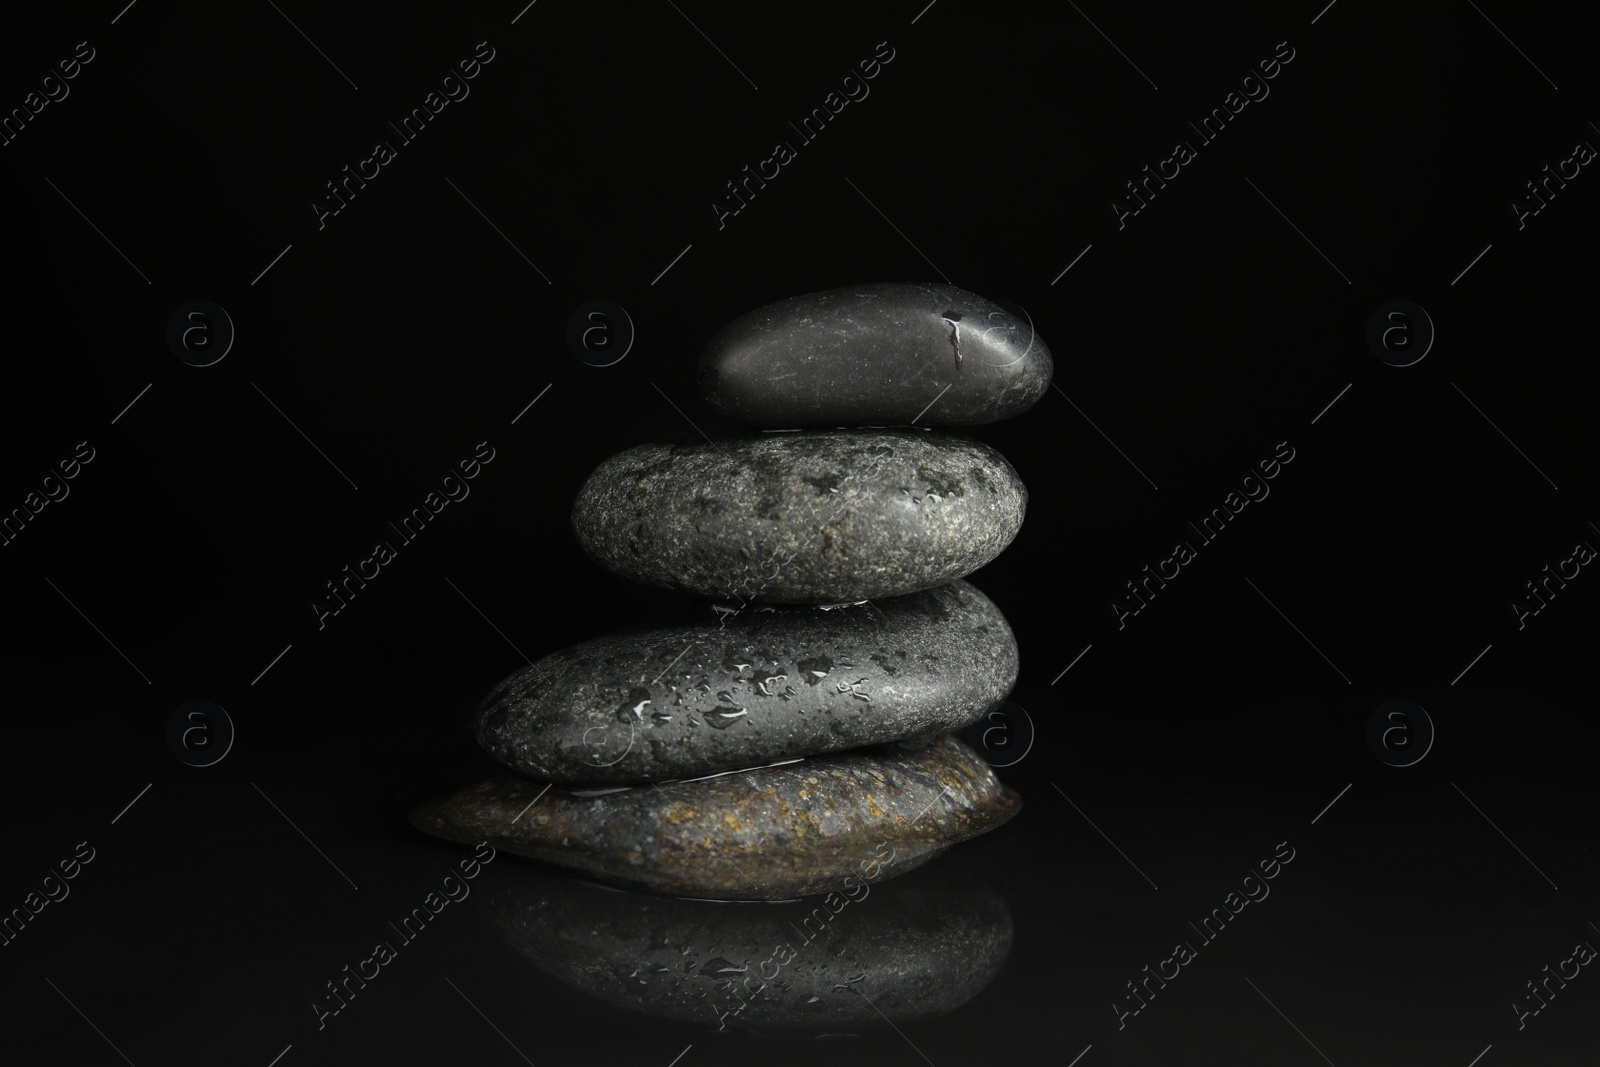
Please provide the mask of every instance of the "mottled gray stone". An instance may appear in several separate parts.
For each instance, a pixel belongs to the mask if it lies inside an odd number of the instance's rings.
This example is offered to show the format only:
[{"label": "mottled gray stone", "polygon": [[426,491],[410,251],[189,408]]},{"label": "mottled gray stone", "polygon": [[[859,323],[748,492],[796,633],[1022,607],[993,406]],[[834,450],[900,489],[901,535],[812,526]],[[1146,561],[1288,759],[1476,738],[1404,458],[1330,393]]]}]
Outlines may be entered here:
[{"label": "mottled gray stone", "polygon": [[847,893],[794,902],[744,906],[623,892],[514,865],[486,872],[493,878],[479,900],[480,912],[513,948],[545,972],[617,1009],[719,1029],[838,1032],[947,1013],[972,999],[1000,972],[1013,941],[1013,921],[1004,898],[980,878],[951,872],[945,863],[881,885],[863,882]]},{"label": "mottled gray stone", "polygon": [[1028,492],[1014,469],[994,448],[962,436],[903,429],[870,431],[825,430],[640,445],[606,459],[587,479],[574,504],[571,522],[580,545],[599,563],[627,579],[707,597],[785,603],[828,603],[907,594],[966,575],[992,560],[1011,542],[1022,524]]},{"label": "mottled gray stone", "polygon": [[633,628],[563,649],[508,676],[485,697],[477,712],[477,740],[492,757],[522,775],[564,783],[635,782],[687,777],[956,730],[979,720],[1010,693],[1018,673],[1018,651],[1012,631],[998,608],[974,586],[960,580],[921,593],[825,610],[817,607],[747,608],[718,618],[713,607],[701,607],[700,620],[652,628]]},{"label": "mottled gray stone", "polygon": [[758,427],[788,427],[897,424],[962,425],[994,422],[1020,414],[1042,397],[1053,375],[1053,357],[1030,323],[977,294],[946,284],[874,283],[784,299],[738,317],[714,336],[700,357],[697,382],[705,399],[728,417]]},{"label": "mottled gray stone", "polygon": [[642,785],[598,792],[542,783],[506,773],[412,810],[411,822],[430,834],[468,844],[487,842],[496,849],[548,863],[603,881],[676,895],[712,899],[786,899],[851,890],[863,879],[889,878],[918,867],[951,846],[1001,825],[1019,810],[1022,800],[998,781],[981,757],[957,738],[946,736],[921,749],[837,753],[790,764],[677,783]]}]

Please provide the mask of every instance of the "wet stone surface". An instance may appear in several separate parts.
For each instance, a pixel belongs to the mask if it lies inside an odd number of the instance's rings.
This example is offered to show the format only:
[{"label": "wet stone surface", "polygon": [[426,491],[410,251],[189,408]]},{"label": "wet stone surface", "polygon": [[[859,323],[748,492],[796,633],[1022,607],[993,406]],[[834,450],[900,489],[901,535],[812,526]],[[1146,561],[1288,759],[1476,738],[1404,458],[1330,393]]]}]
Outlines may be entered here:
[{"label": "wet stone surface", "polygon": [[546,973],[616,1008],[713,1028],[831,1032],[946,1013],[969,1001],[998,974],[1011,949],[1014,925],[1004,898],[978,878],[929,867],[883,885],[864,880],[842,893],[753,907],[621,892],[520,866],[499,870],[477,906],[506,942]]},{"label": "wet stone surface", "polygon": [[1034,332],[1031,322],[974,293],[946,284],[874,283],[791,297],[740,316],[714,336],[700,358],[697,382],[705,399],[728,417],[753,426],[771,428],[856,425],[964,425],[990,423],[1018,415],[1043,397],[1053,374],[1053,357]]},{"label": "wet stone surface", "polygon": [[955,844],[993,829],[1019,811],[1021,799],[997,780],[983,759],[959,740],[946,736],[922,749],[839,753],[791,764],[672,784],[649,784],[593,794],[504,774],[412,810],[411,822],[423,831],[468,845],[486,841],[495,848],[606,882],[680,896],[714,899],[778,900],[849,890],[866,878],[876,882],[914,869]]},{"label": "wet stone surface", "polygon": [[922,593],[832,608],[751,606],[731,613],[703,604],[698,621],[623,631],[563,649],[507,677],[487,695],[476,713],[477,740],[492,757],[525,776],[570,784],[634,782],[681,778],[957,730],[977,721],[1010,693],[1019,671],[1015,637],[999,609],[973,585],[958,580]]},{"label": "wet stone surface", "polygon": [[867,431],[821,430],[787,434],[743,434],[712,442],[699,438],[636,446],[607,459],[588,477],[572,509],[572,526],[579,543],[594,560],[624,578],[700,596],[772,603],[828,603],[909,594],[968,574],[994,559],[1016,536],[1024,517],[1028,492],[1012,466],[992,447],[966,437],[913,429]]}]

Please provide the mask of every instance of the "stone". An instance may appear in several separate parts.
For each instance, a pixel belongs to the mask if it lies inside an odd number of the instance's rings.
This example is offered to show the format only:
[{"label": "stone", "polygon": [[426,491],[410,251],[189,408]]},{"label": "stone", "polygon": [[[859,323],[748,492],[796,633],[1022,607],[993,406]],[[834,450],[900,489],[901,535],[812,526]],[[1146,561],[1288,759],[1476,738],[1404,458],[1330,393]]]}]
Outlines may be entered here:
[{"label": "stone", "polygon": [[909,594],[967,575],[995,558],[1013,540],[1023,521],[1028,493],[1017,473],[999,452],[974,439],[913,429],[867,431],[829,430],[782,434],[748,434],[711,442],[699,438],[637,446],[606,459],[586,480],[572,508],[572,525],[580,545],[594,560],[624,578],[699,596],[774,603],[831,603]]},{"label": "stone", "polygon": [[539,969],[617,1009],[714,1028],[829,1032],[927,1017],[956,1009],[980,993],[1001,970],[1013,943],[1013,921],[1005,899],[979,876],[928,867],[882,886],[863,883],[849,893],[753,907],[622,892],[520,866],[485,872],[494,876],[479,899],[480,913],[507,943]]},{"label": "stone", "polygon": [[529,777],[566,784],[636,782],[689,777],[839,750],[960,730],[1002,703],[1016,682],[1019,663],[1015,637],[1000,610],[972,584],[959,580],[918,594],[840,607],[752,607],[720,615],[714,606],[700,605],[698,621],[622,631],[565,648],[515,672],[488,693],[476,712],[476,734],[483,749],[508,768]]},{"label": "stone", "polygon": [[742,315],[715,334],[702,353],[697,370],[701,395],[715,408],[733,420],[764,428],[891,424],[962,425],[990,423],[1018,415],[1040,399],[1050,384],[1054,366],[1051,354],[1028,320],[964,289],[945,284],[875,283],[791,297]]},{"label": "stone", "polygon": [[777,900],[852,890],[864,882],[890,878],[920,866],[952,846],[1003,824],[1021,808],[1020,797],[1000,783],[980,756],[956,738],[946,736],[921,749],[839,753],[788,764],[684,782],[579,791],[504,773],[444,798],[423,803],[411,812],[411,823],[429,834],[471,845],[486,841],[495,849],[541,861],[596,880],[678,896],[712,899]]}]

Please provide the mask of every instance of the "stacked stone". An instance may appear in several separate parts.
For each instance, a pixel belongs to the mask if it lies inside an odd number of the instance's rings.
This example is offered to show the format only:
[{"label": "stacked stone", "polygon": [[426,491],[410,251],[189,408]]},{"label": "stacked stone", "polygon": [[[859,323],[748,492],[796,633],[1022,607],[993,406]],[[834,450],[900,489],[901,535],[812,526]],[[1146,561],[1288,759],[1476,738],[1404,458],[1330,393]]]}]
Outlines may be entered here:
[{"label": "stacked stone", "polygon": [[1028,494],[1014,468],[993,448],[961,434],[925,428],[995,422],[1027,410],[1049,387],[1053,359],[1027,323],[990,301],[950,285],[874,284],[794,297],[741,316],[714,336],[699,361],[699,388],[712,407],[753,429],[726,438],[639,445],[602,462],[581,489],[571,515],[576,538],[593,559],[622,577],[695,596],[700,606],[683,622],[618,632],[556,652],[504,679],[478,707],[477,739],[510,772],[416,809],[411,819],[429,833],[535,858],[602,881],[711,899],[782,899],[840,890],[907,871],[1012,817],[1021,803],[954,734],[1002,703],[1017,680],[1018,647],[1003,614],[964,577],[996,557],[1020,530]]}]

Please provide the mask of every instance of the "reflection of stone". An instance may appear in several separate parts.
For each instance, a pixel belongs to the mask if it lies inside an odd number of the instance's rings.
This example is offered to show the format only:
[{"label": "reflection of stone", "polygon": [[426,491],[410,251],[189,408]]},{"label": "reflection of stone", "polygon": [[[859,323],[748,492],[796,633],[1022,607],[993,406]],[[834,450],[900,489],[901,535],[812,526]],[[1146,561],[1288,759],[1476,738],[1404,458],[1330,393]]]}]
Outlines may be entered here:
[{"label": "reflection of stone", "polygon": [[783,899],[847,889],[861,880],[891,877],[919,866],[951,846],[1001,825],[1021,807],[1020,798],[998,781],[982,758],[957,738],[946,736],[919,750],[889,747],[821,756],[800,763],[742,771],[705,779],[594,792],[544,784],[506,774],[415,808],[410,819],[421,830],[462,843],[488,842],[494,847],[604,880],[686,896],[725,899]]},{"label": "reflection of stone", "polygon": [[1003,897],[979,879],[931,868],[885,885],[862,885],[853,895],[758,906],[684,900],[611,890],[519,866],[498,872],[479,900],[482,913],[511,945],[544,971],[614,1007],[721,1029],[807,1029],[829,1031],[949,1012],[975,997],[999,971],[1011,948],[1013,922]]},{"label": "reflection of stone", "polygon": [[511,769],[537,779],[567,783],[632,782],[688,777],[960,729],[1003,700],[1016,681],[1018,665],[1016,642],[1000,610],[975,587],[960,580],[920,593],[824,611],[813,607],[741,611],[720,623],[706,609],[696,621],[607,635],[553,653],[508,677],[490,692],[478,710],[478,737],[485,751]]}]

